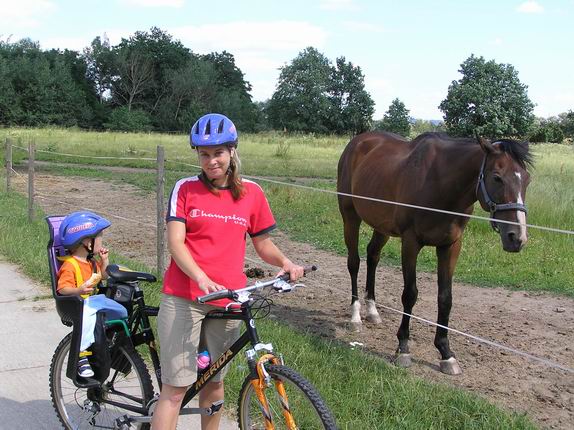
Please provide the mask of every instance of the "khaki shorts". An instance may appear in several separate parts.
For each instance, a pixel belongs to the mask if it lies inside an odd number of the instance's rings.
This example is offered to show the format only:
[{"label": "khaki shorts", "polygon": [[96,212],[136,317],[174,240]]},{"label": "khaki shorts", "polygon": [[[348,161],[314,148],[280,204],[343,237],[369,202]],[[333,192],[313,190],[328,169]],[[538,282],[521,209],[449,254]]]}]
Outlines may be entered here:
[{"label": "khaki shorts", "polygon": [[[157,323],[160,346],[161,378],[163,383],[177,387],[190,386],[197,378],[197,365],[196,360],[199,344],[200,350],[208,350],[212,361],[217,358],[231,346],[239,337],[240,320],[213,319],[202,320],[207,312],[221,308],[200,304],[177,296],[162,294]],[[226,365],[210,382],[217,382],[222,381],[228,369]]]}]

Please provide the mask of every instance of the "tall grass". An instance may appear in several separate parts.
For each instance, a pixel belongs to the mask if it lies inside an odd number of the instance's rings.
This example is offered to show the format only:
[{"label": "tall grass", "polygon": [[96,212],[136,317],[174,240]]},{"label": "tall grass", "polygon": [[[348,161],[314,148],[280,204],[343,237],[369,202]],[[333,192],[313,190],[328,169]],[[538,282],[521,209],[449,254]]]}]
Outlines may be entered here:
[{"label": "tall grass", "polygon": [[[26,129],[0,129],[0,139],[3,144],[5,137],[10,137],[16,145],[27,148],[29,142],[34,142],[39,150],[46,151],[37,153],[37,159],[69,163],[88,163],[85,158],[63,157],[52,153],[65,153],[75,155],[82,155],[133,158],[152,158],[156,156],[156,147],[161,144],[164,148],[166,160],[186,162],[197,164],[197,158],[190,149],[188,136],[144,133],[88,132],[71,129]],[[277,176],[296,176],[326,178],[333,178],[336,174],[336,160],[348,140],[341,137],[315,137],[307,135],[284,136],[278,133],[266,133],[254,135],[245,134],[240,136],[239,152],[242,159],[242,168],[245,174]],[[118,166],[137,167],[155,167],[154,162],[133,160],[91,160],[89,163]],[[15,161],[26,157],[24,151],[14,150]]]},{"label": "tall grass", "polygon": [[[272,343],[278,351],[282,352],[288,365],[296,369],[316,385],[319,391],[335,414],[339,427],[346,430],[373,429],[535,429],[534,425],[526,416],[506,412],[475,395],[441,385],[431,384],[409,375],[406,371],[387,365],[385,361],[375,356],[348,348],[335,342],[326,342],[320,338],[303,333],[269,320],[257,320],[258,327],[262,341]],[[25,274],[45,284],[49,282],[46,248],[48,229],[40,211],[36,220],[29,224],[27,218],[26,198],[15,193],[0,192],[0,254],[21,266]],[[233,409],[246,370],[244,360],[236,359],[226,380],[227,408]],[[157,305],[159,285],[151,285],[144,288],[147,303]],[[145,266],[112,254],[111,260],[139,270],[146,270]]]}]

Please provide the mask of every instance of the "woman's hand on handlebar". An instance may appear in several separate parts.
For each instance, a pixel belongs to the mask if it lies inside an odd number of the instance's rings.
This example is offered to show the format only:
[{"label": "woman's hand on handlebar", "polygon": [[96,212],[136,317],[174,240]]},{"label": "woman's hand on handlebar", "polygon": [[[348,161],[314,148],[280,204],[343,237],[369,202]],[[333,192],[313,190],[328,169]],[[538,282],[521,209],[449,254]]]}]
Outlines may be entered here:
[{"label": "woman's hand on handlebar", "polygon": [[276,276],[279,277],[286,273],[289,273],[291,281],[295,281],[300,278],[304,276],[304,267],[296,264],[287,259],[284,263],[281,271]]},{"label": "woman's hand on handlebar", "polygon": [[200,289],[201,290],[206,294],[217,291],[226,289],[222,286],[216,283],[206,276],[200,278],[197,282]]}]

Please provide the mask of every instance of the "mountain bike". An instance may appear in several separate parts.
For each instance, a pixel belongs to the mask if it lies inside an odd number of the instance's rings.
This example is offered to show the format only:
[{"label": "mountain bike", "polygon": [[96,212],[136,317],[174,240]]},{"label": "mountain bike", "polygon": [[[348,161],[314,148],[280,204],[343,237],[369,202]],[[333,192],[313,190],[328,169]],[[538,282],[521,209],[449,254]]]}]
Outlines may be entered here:
[{"label": "mountain bike", "polygon": [[[66,429],[98,428],[119,429],[149,429],[154,407],[157,399],[148,369],[136,347],[146,344],[158,385],[161,389],[161,366],[149,317],[156,317],[160,308],[146,305],[143,291],[138,284],[140,280],[152,280],[154,276],[140,272],[126,271],[114,264],[107,268],[111,285],[122,285],[124,294],[130,296],[128,321],[108,321],[107,332],[111,361],[109,376],[104,382],[73,379],[67,369],[71,355],[72,332],[62,340],[55,351],[50,368],[50,388],[52,400],[58,417]],[[210,312],[205,318],[240,320],[246,328],[238,340],[209,366],[188,389],[183,400],[180,414],[214,414],[222,408],[223,401],[217,402],[206,408],[192,408],[187,406],[203,387],[246,347],[248,373],[241,388],[238,401],[237,418],[241,430],[302,429],[337,429],[334,417],[313,385],[295,371],[284,365],[282,356],[275,353],[272,344],[260,341],[254,320],[269,315],[272,295],[289,292],[304,285],[289,283],[289,274],[262,282],[237,290],[221,290],[199,298],[200,304],[227,297],[233,301],[233,306]],[[316,269],[310,266],[306,272]]]}]

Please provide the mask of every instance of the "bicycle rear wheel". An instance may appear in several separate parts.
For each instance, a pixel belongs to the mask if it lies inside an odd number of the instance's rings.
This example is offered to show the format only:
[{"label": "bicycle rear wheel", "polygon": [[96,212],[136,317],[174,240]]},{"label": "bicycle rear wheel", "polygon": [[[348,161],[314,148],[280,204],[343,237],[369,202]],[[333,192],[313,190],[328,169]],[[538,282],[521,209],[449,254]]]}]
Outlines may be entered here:
[{"label": "bicycle rear wheel", "polygon": [[[247,378],[244,382],[239,396],[238,415],[240,430],[265,430],[271,421],[274,429],[279,430],[285,429],[292,430],[298,429],[311,430],[321,429],[336,430],[335,419],[314,387],[300,375],[290,368],[280,365],[266,365],[265,368],[272,379],[271,386],[263,388],[263,398],[259,397],[251,378]],[[281,394],[282,386],[285,394]],[[262,404],[267,402],[267,408]]]},{"label": "bicycle rear wheel", "polygon": [[[147,368],[140,355],[129,345],[116,346],[118,352],[113,355],[112,368],[106,381],[97,388],[84,389],[76,387],[66,374],[71,338],[71,333],[60,342],[53,356],[50,368],[50,391],[53,405],[60,420],[65,428],[70,430],[100,428],[113,429],[116,419],[126,414],[133,415],[135,414],[120,406],[145,407],[154,395],[153,385]],[[149,424],[144,424],[139,427],[134,427],[142,430],[149,429]],[[120,405],[112,405],[108,402],[116,402]]]}]

